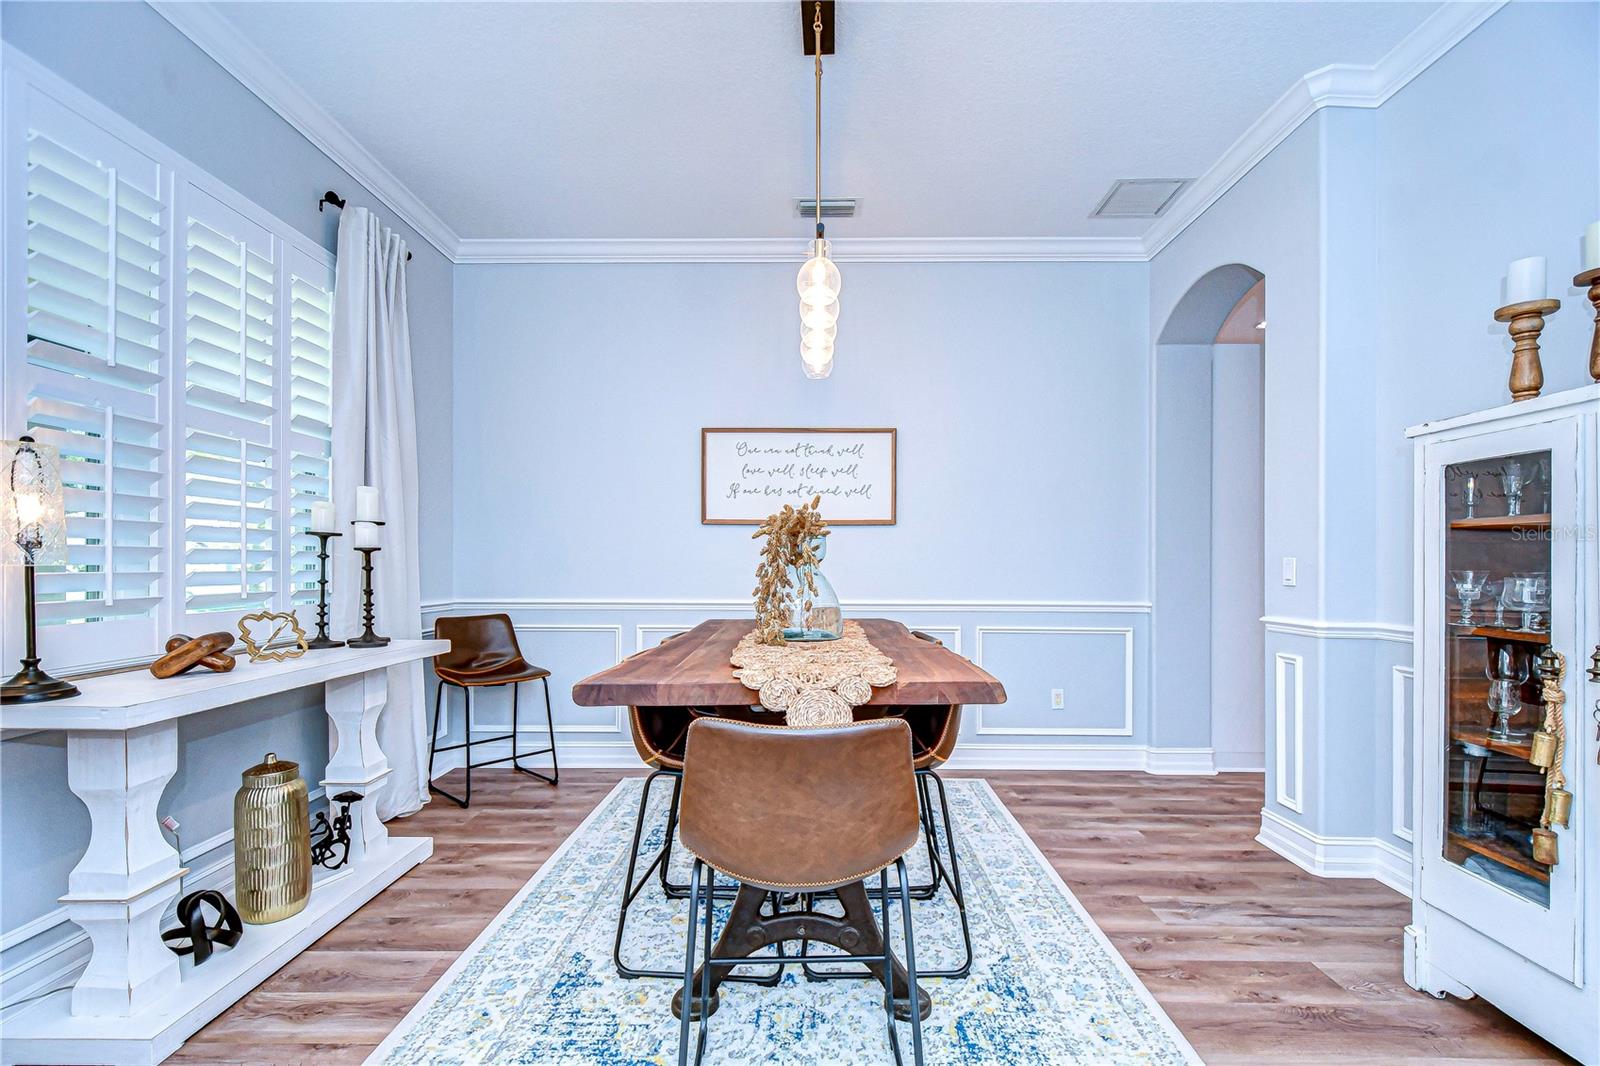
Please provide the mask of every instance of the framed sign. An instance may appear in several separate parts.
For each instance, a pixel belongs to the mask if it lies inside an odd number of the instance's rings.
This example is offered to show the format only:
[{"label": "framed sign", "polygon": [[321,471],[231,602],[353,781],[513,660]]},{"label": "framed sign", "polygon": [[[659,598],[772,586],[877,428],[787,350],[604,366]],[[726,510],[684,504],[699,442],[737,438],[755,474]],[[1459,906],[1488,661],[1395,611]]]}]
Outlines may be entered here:
[{"label": "framed sign", "polygon": [[896,430],[892,428],[702,428],[701,499],[703,524],[759,524],[785,504],[797,506],[820,495],[822,513],[829,525],[893,525],[896,521]]}]

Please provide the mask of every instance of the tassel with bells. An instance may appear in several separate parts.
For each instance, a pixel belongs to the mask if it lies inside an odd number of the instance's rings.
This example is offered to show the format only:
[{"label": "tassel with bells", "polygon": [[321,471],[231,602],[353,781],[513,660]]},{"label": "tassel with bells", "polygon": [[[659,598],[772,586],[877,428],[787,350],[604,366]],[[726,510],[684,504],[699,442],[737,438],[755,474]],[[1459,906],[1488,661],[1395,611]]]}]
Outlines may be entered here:
[{"label": "tassel with bells", "polygon": [[1551,826],[1568,827],[1573,795],[1564,787],[1566,783],[1563,771],[1565,736],[1563,685],[1566,667],[1564,656],[1548,645],[1538,658],[1538,670],[1541,681],[1541,700],[1545,707],[1544,723],[1533,739],[1533,762],[1546,770],[1545,801],[1539,827],[1532,832],[1533,860],[1543,865],[1552,866],[1558,863],[1558,839]]}]

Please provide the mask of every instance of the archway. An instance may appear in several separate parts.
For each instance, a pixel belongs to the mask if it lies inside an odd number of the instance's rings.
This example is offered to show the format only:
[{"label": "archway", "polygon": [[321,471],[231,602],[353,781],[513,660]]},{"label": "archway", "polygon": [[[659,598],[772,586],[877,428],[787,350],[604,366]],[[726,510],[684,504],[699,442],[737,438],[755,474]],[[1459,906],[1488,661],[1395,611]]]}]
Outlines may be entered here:
[{"label": "archway", "polygon": [[1261,624],[1266,568],[1264,555],[1263,388],[1266,323],[1264,275],[1241,263],[1216,268],[1195,281],[1175,307],[1156,339],[1154,390],[1154,630],[1152,747],[1211,749],[1219,770],[1263,770],[1265,721],[1264,643]]}]

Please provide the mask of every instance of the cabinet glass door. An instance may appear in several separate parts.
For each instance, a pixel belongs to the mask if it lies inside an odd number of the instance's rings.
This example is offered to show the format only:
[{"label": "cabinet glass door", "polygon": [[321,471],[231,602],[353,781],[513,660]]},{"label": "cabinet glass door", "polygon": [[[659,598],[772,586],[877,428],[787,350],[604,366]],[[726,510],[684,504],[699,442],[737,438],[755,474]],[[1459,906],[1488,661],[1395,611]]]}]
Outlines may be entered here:
[{"label": "cabinet glass door", "polygon": [[1544,908],[1550,907],[1551,868],[1535,860],[1531,832],[1538,827],[1546,787],[1542,770],[1530,761],[1533,734],[1542,721],[1537,658],[1551,641],[1551,451],[1531,451],[1451,464],[1445,467],[1444,593],[1443,624],[1445,738],[1443,788],[1443,856],[1446,861]]}]

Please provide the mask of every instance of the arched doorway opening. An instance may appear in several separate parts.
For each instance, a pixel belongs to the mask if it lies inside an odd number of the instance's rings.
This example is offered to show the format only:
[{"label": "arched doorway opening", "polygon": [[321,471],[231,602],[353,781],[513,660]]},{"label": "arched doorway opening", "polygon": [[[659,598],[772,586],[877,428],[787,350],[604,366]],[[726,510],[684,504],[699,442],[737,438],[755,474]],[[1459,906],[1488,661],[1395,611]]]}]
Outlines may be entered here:
[{"label": "arched doorway opening", "polygon": [[1211,749],[1218,770],[1261,770],[1264,766],[1266,697],[1262,620],[1266,571],[1264,544],[1263,389],[1266,339],[1265,277],[1242,263],[1215,268],[1195,282],[1175,306],[1156,339],[1154,389],[1154,642],[1152,747]]}]

